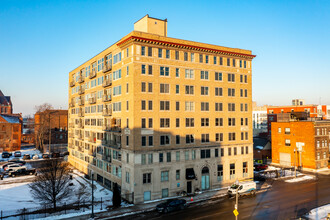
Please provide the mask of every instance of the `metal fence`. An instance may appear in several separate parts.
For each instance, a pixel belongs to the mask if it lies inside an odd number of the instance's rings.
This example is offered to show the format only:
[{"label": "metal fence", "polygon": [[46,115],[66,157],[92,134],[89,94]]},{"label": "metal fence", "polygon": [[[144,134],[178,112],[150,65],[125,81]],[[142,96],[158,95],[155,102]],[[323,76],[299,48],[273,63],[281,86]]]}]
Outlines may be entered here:
[{"label": "metal fence", "polygon": [[[84,213],[86,214],[91,213],[92,208],[92,204],[90,200],[86,201],[82,201],[68,204],[66,203],[57,204],[56,212],[53,211],[52,205],[48,204],[37,208],[26,208],[14,210],[1,210],[0,217],[1,220],[4,219],[8,220],[13,219],[21,219],[25,220],[43,218],[68,214],[77,213]],[[94,211],[102,210],[106,210],[109,205],[111,205],[111,201],[104,201],[102,197],[97,199],[94,198]]]}]

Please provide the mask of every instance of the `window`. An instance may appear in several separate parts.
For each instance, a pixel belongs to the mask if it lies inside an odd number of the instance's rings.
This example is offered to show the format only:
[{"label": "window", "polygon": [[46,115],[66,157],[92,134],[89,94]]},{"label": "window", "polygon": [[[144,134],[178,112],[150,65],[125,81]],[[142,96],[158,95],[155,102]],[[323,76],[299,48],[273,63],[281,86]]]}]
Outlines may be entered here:
[{"label": "window", "polygon": [[201,118],[201,126],[204,127],[208,127],[209,125],[209,118]]},{"label": "window", "polygon": [[160,93],[169,93],[169,84],[160,84]]},{"label": "window", "polygon": [[176,144],[180,144],[180,135],[176,135]]},{"label": "window", "polygon": [[152,65],[148,65],[148,74],[151,75],[153,74],[153,70]]},{"label": "window", "polygon": [[244,68],[246,68],[246,61],[244,59]]},{"label": "window", "polygon": [[160,101],[160,110],[163,111],[169,111],[170,109],[170,101]]},{"label": "window", "polygon": [[152,154],[148,154],[148,164],[152,164],[153,162],[153,154],[151,153]]},{"label": "window", "polygon": [[248,175],[248,173],[247,162],[243,162],[243,177],[247,177]]},{"label": "window", "polygon": [[185,160],[189,160],[189,151],[185,151]]},{"label": "window", "polygon": [[141,126],[142,128],[146,128],[146,120],[147,119],[143,118],[141,120]]},{"label": "window", "polygon": [[141,82],[141,92],[146,92],[146,83],[145,82]]},{"label": "window", "polygon": [[233,88],[228,88],[228,96],[233,97],[235,96],[235,89]]},{"label": "window", "polygon": [[241,153],[243,156],[244,152],[244,147],[242,145],[241,149]]},{"label": "window", "polygon": [[236,66],[236,62],[235,61],[237,60],[233,59],[232,60],[232,66],[235,67]]},{"label": "window", "polygon": [[237,155],[237,147],[234,147],[234,155]]},{"label": "window", "polygon": [[160,48],[158,48],[158,57],[161,58],[162,58],[162,49]]},{"label": "window", "polygon": [[215,87],[215,96],[222,96],[223,95],[223,91],[222,88],[218,87]]},{"label": "window", "polygon": [[146,65],[142,65],[141,68],[141,72],[142,74],[146,74]]},{"label": "window", "polygon": [[202,63],[203,61],[203,55],[201,53],[199,56],[199,62]]},{"label": "window", "polygon": [[168,135],[161,135],[160,138],[160,145],[169,145],[170,143],[170,136]]},{"label": "window", "polygon": [[167,162],[171,162],[171,152],[167,152]]},{"label": "window", "polygon": [[290,134],[290,128],[285,128],[285,134]]},{"label": "window", "polygon": [[217,147],[215,150],[215,157],[219,157],[219,149]]},{"label": "window", "polygon": [[222,73],[220,72],[215,72],[215,80],[218,81],[222,81]]},{"label": "window", "polygon": [[215,126],[223,126],[223,118],[215,118]]},{"label": "window", "polygon": [[146,51],[145,50],[145,46],[141,46],[141,55],[144,56],[145,56]]},{"label": "window", "polygon": [[169,193],[168,188],[164,188],[166,189],[162,189],[162,198],[165,198],[169,196]]},{"label": "window", "polygon": [[218,181],[222,181],[223,179],[223,165],[218,165],[217,168],[217,179]]},{"label": "window", "polygon": [[179,94],[180,92],[180,86],[178,85],[176,85],[176,94]]},{"label": "window", "polygon": [[143,176],[143,184],[151,183],[151,173],[144,173]]},{"label": "window", "polygon": [[223,111],[223,104],[221,103],[215,103],[215,111]]},{"label": "window", "polygon": [[210,149],[207,149],[199,151],[201,152],[201,159],[210,158]]},{"label": "window", "polygon": [[187,135],[186,136],[186,144],[190,144],[194,143],[194,136],[191,134]]},{"label": "window", "polygon": [[141,146],[146,146],[146,136],[141,136]]},{"label": "window", "polygon": [[176,104],[176,111],[179,111],[180,109],[180,102],[177,101]]},{"label": "window", "polygon": [[152,102],[152,100],[149,100],[148,103],[148,110],[152,110],[153,109],[152,105],[153,107]]},{"label": "window", "polygon": [[180,161],[180,151],[176,151],[176,161]]},{"label": "window", "polygon": [[321,141],[317,140],[317,148],[320,148],[320,142]]},{"label": "window", "polygon": [[180,75],[179,68],[176,68],[176,77],[180,77]]},{"label": "window", "polygon": [[227,58],[227,66],[230,66],[230,58]]},{"label": "window", "polygon": [[186,118],[186,127],[194,127],[194,118]]},{"label": "window", "polygon": [[188,53],[186,52],[184,52],[184,61],[188,61]]},{"label": "window", "polygon": [[220,57],[219,60],[219,65],[223,65],[223,57]]},{"label": "window", "polygon": [[188,79],[194,79],[194,70],[190,69],[185,69],[185,78]]},{"label": "window", "polygon": [[194,86],[192,86],[186,85],[185,88],[185,94],[192,95],[194,94]]},{"label": "window", "polygon": [[148,83],[148,92],[151,93],[152,93],[153,84],[152,83]]},{"label": "window", "polygon": [[166,58],[169,59],[170,57],[170,50],[166,50]]},{"label": "window", "polygon": [[228,140],[231,141],[235,141],[236,140],[235,137],[235,132],[232,132],[228,133]]},{"label": "window", "polygon": [[215,55],[213,58],[213,64],[216,64],[217,62],[217,57]]},{"label": "window", "polygon": [[196,150],[192,150],[192,160],[195,160],[196,158]]},{"label": "window", "polygon": [[222,142],[223,140],[223,133],[216,133],[216,142]]},{"label": "window", "polygon": [[129,172],[126,172],[126,183],[130,183],[130,179]]},{"label": "window", "polygon": [[185,104],[185,111],[194,111],[194,102],[186,101]]},{"label": "window", "polygon": [[209,79],[209,75],[208,71],[201,71],[201,79],[208,80]]},{"label": "window", "polygon": [[205,63],[209,63],[209,55],[205,55]]},{"label": "window", "polygon": [[180,118],[176,118],[176,126],[177,128],[180,127]]},{"label": "window", "polygon": [[153,48],[152,47],[148,47],[148,56],[152,56],[152,50]]},{"label": "window", "polygon": [[231,180],[235,179],[235,164],[230,164],[230,178]]},{"label": "window", "polygon": [[163,157],[163,153],[159,153],[159,162],[162,163],[164,158]]},{"label": "window", "polygon": [[194,53],[192,53],[190,54],[191,60],[191,62],[194,62]]},{"label": "window", "polygon": [[145,100],[141,100],[141,110],[146,110],[146,101]]},{"label": "window", "polygon": [[203,134],[201,135],[202,139],[201,137],[201,143],[209,143],[209,134]]},{"label": "window", "polygon": [[201,102],[201,111],[209,111],[209,102]]},{"label": "window", "polygon": [[144,165],[146,164],[146,154],[141,154],[141,164]]},{"label": "window", "polygon": [[290,139],[285,139],[285,146],[291,146],[291,142]]},{"label": "window", "polygon": [[231,73],[228,73],[228,82],[235,82],[235,74]]},{"label": "window", "polygon": [[208,95],[209,87],[201,86],[201,95]]},{"label": "window", "polygon": [[244,153],[248,154],[249,152],[249,150],[247,149],[249,149],[247,145],[245,148],[246,152]]},{"label": "window", "polygon": [[169,128],[170,126],[170,118],[160,118],[160,127],[163,128]]},{"label": "window", "polygon": [[178,60],[179,60],[179,51],[175,51],[175,59]]},{"label": "window", "polygon": [[180,180],[180,170],[176,170],[176,180]]},{"label": "window", "polygon": [[159,71],[159,75],[164,76],[169,76],[170,75],[170,71],[169,67],[167,67],[161,66]]},{"label": "window", "polygon": [[317,160],[320,160],[320,152],[317,152]]},{"label": "window", "polygon": [[235,118],[228,118],[228,126],[235,126]]},{"label": "window", "polygon": [[228,111],[235,111],[235,103],[228,103]]}]

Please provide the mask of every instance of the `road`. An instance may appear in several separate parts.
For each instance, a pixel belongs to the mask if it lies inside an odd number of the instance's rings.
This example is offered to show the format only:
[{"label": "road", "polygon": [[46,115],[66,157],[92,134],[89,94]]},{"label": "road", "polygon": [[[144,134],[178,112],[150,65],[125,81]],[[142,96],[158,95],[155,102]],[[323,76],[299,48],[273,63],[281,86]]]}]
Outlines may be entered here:
[{"label": "road", "polygon": [[[239,200],[238,209],[239,212],[238,219],[289,219],[294,219],[314,208],[320,206],[330,203],[330,176],[326,176],[318,175],[318,179],[295,183],[287,183],[282,180],[271,181],[272,188],[265,192],[257,194],[257,196],[250,198],[243,198]],[[218,201],[211,201],[197,205],[193,205],[182,211],[164,214],[153,212],[127,217],[121,219],[132,219],[136,220],[143,219],[171,219],[169,220],[180,219],[198,220],[207,219],[235,219],[233,212],[235,203],[235,199],[230,199],[226,198]]]}]

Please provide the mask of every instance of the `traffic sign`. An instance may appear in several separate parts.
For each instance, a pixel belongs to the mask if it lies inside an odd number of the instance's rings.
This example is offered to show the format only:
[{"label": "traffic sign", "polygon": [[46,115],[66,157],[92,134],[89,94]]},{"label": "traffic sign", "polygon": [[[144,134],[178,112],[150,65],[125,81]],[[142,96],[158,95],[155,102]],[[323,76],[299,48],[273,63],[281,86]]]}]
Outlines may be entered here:
[{"label": "traffic sign", "polygon": [[239,215],[239,213],[236,208],[233,212],[235,216]]}]

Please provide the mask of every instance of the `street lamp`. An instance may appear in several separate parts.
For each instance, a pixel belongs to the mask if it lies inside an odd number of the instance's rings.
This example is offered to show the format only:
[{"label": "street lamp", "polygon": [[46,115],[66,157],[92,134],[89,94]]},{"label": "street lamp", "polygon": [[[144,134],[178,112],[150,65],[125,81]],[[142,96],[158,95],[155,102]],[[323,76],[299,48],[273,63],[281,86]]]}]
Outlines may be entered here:
[{"label": "street lamp", "polygon": [[[236,199],[235,210],[238,210],[238,197],[239,183],[238,178],[235,182],[236,186],[237,186],[236,191]],[[235,215],[235,219],[237,220],[238,219],[237,215]]]},{"label": "street lamp", "polygon": [[94,218],[94,186],[93,175],[93,171],[91,171],[92,185],[92,209],[91,218]]}]

